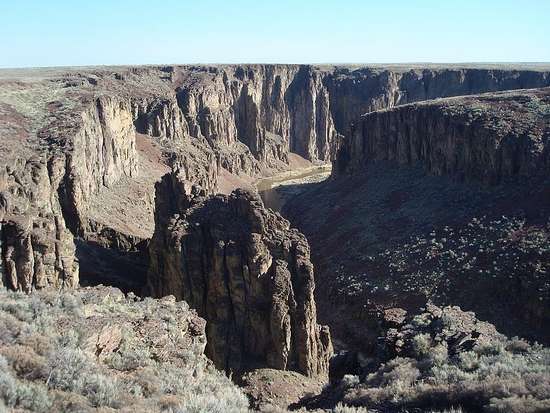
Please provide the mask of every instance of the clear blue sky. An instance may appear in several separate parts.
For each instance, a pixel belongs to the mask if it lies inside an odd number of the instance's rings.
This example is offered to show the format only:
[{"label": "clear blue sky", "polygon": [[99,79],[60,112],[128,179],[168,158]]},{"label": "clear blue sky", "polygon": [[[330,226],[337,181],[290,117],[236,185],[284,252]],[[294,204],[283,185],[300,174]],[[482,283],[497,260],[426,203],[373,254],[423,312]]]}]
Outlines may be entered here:
[{"label": "clear blue sky", "polygon": [[270,62],[279,63],[474,62],[523,61],[550,62],[550,0],[339,0],[266,1],[236,0],[132,0],[0,0],[0,67],[112,64],[201,63]]}]

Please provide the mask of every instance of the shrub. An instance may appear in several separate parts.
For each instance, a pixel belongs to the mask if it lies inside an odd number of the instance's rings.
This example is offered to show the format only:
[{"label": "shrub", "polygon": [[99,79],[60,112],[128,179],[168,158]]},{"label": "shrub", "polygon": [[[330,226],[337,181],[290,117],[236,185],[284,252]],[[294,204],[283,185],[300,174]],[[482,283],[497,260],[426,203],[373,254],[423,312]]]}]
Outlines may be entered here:
[{"label": "shrub", "polygon": [[460,369],[464,371],[469,372],[473,371],[479,368],[479,358],[476,352],[472,351],[466,351],[468,352],[463,352],[458,355],[458,365]]},{"label": "shrub", "polygon": [[118,383],[113,379],[104,375],[96,373],[93,373],[82,376],[78,381],[75,387],[78,392],[84,396],[96,407],[117,407],[119,403],[119,392]]},{"label": "shrub", "polygon": [[9,373],[5,359],[0,355],[0,397],[3,401],[6,406],[11,407],[15,407],[17,400],[17,382],[15,378]]},{"label": "shrub", "polygon": [[20,382],[12,375],[7,361],[4,357],[0,355],[0,397],[1,405],[13,408],[20,408],[38,412],[45,412],[49,411],[51,404],[46,388],[42,385],[26,382]]},{"label": "shrub", "polygon": [[517,337],[515,337],[510,340],[506,346],[506,350],[511,352],[514,353],[527,353],[530,348],[530,346],[528,342],[524,340]]},{"label": "shrub", "polygon": [[424,358],[416,359],[398,357],[384,364],[375,372],[368,375],[362,383],[349,386],[344,389],[344,401],[353,405],[361,405],[368,408],[407,411],[412,408],[426,409],[436,407],[459,412],[461,407],[468,411],[486,411],[495,413],[516,412],[542,413],[548,411],[550,404],[550,349],[536,345],[532,346],[516,339],[499,342],[498,340],[475,347],[473,351],[462,352],[452,357],[448,357],[446,347],[443,343],[434,344],[424,335],[416,335],[413,339],[414,352]]},{"label": "shrub", "polygon": [[531,396],[512,396],[502,399],[494,398],[490,400],[490,403],[488,411],[497,413],[542,413],[550,411],[550,400],[538,400]]},{"label": "shrub", "polygon": [[11,347],[5,348],[0,351],[9,362],[9,363],[18,376],[27,379],[33,380],[47,377],[47,363],[45,358],[36,354],[31,348],[19,345],[16,345]]},{"label": "shrub", "polygon": [[108,356],[105,361],[111,368],[121,371],[131,371],[141,367],[144,367],[150,364],[152,356],[149,349],[135,342],[129,333],[126,333],[121,342],[117,351]]},{"label": "shrub", "polygon": [[51,407],[52,403],[48,395],[46,387],[40,384],[28,383],[21,383],[17,389],[17,403],[18,407],[36,412],[49,412]]},{"label": "shrub", "polygon": [[240,413],[248,411],[248,399],[241,393],[235,393],[231,392],[231,394],[216,394],[212,393],[204,394],[190,394],[174,411],[174,413]]},{"label": "shrub", "polygon": [[413,348],[415,355],[418,359],[423,359],[429,356],[431,348],[432,342],[431,338],[429,334],[419,334],[414,337],[412,342]]},{"label": "shrub", "polygon": [[52,359],[49,360],[49,365],[50,371],[47,383],[49,387],[71,392],[80,392],[81,377],[87,375],[92,374],[94,370],[91,361],[83,351],[77,348],[59,348]]},{"label": "shrub", "polygon": [[[163,409],[167,411],[218,411],[243,412],[248,410],[248,399],[226,376],[212,367],[203,354],[198,354],[196,347],[186,334],[186,329],[191,317],[196,317],[186,305],[169,300],[165,300],[125,298],[117,289],[99,287],[74,291],[39,291],[28,295],[10,292],[0,288],[0,413],[3,409],[32,411],[75,411],[106,410],[123,406],[126,410],[159,412]],[[126,333],[116,349],[107,346],[97,358],[93,352],[98,329],[112,324],[135,327]]]},{"label": "shrub", "polygon": [[345,388],[349,388],[357,385],[361,382],[360,381],[359,377],[355,375],[344,375],[340,383],[341,386]]},{"label": "shrub", "polygon": [[341,403],[340,403],[333,409],[333,413],[368,413],[367,409],[363,407],[353,407],[345,405]]}]

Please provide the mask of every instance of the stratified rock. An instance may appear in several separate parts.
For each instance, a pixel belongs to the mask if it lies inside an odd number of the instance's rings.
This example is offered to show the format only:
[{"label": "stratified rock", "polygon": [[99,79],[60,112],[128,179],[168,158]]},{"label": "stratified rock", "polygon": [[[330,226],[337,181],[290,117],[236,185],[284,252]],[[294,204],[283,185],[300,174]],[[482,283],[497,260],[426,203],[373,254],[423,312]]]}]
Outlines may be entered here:
[{"label": "stratified rock", "polygon": [[[216,192],[218,174],[228,173],[253,177],[290,168],[290,153],[296,153],[312,161],[329,161],[335,157],[342,135],[348,134],[350,124],[365,112],[432,98],[497,90],[548,86],[550,82],[549,72],[540,69],[502,70],[497,67],[441,68],[368,67],[358,68],[300,65],[222,65],[218,66],[167,66],[38,71],[29,79],[22,73],[0,79],[0,134],[2,138],[0,157],[0,216],[5,249],[2,253],[2,279],[10,288],[25,289],[46,285],[73,286],[78,283],[79,273],[72,236],[80,237],[89,249],[110,249],[121,254],[138,252],[152,235],[154,183],[172,167],[208,191]],[[83,259],[82,272],[89,279],[100,263]],[[119,262],[111,267],[126,268],[125,262]]]},{"label": "stratified rock", "polygon": [[173,295],[188,302],[207,322],[207,355],[222,369],[239,371],[251,367],[268,367],[284,370],[294,370],[309,376],[326,375],[332,347],[328,328],[317,325],[314,297],[314,279],[308,244],[304,236],[290,227],[288,222],[279,215],[265,208],[257,195],[238,189],[228,196],[205,197],[204,192],[180,179],[176,174],[167,174],[156,187],[156,228],[150,247],[149,288],[155,296]]},{"label": "stratified rock", "polygon": [[548,119],[548,109],[550,105],[550,88],[537,90],[512,92],[436,100],[401,106],[364,115],[352,129],[352,134],[345,139],[339,152],[334,170],[336,174],[353,174],[364,169],[370,162],[390,161],[407,166],[421,165],[431,174],[452,176],[462,180],[476,180],[492,185],[508,178],[542,176],[550,170],[550,151],[547,146],[550,135],[550,123]]}]

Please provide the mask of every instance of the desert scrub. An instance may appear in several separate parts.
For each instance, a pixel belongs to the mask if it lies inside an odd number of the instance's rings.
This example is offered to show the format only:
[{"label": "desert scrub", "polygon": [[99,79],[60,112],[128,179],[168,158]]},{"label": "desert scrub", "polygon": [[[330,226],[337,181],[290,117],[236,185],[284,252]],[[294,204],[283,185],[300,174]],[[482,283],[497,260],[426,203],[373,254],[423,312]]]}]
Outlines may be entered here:
[{"label": "desert scrub", "polygon": [[[375,302],[380,299],[397,302],[404,296],[419,297],[439,305],[458,303],[464,308],[475,310],[482,318],[501,323],[498,327],[508,334],[521,334],[531,339],[545,340],[546,334],[534,334],[523,324],[533,318],[540,319],[540,324],[547,322],[550,303],[550,223],[531,225],[521,216],[504,216],[490,219],[482,216],[472,218],[463,225],[438,227],[408,238],[381,252],[363,257],[362,272],[337,271],[335,280],[338,292],[359,302]],[[504,320],[501,315],[508,308],[519,309]]]},{"label": "desert scrub", "polygon": [[409,411],[413,409],[439,409],[443,411],[465,411],[541,413],[550,410],[550,349],[537,345],[522,344],[518,346],[516,339],[484,344],[476,347],[471,351],[461,352],[448,357],[445,351],[434,360],[434,354],[441,353],[440,344],[432,343],[422,334],[413,338],[416,346],[420,340],[421,351],[416,351],[416,357],[399,357],[385,363],[375,372],[367,375],[360,384],[348,388],[345,392],[343,400],[347,404],[379,409],[388,407],[392,411]]},{"label": "desert scrub", "polygon": [[119,409],[139,411],[208,412],[212,411],[243,412],[248,410],[248,399],[226,376],[215,369],[203,354],[205,344],[204,323],[185,303],[176,302],[173,297],[140,300],[132,296],[126,296],[114,288],[98,287],[69,291],[37,291],[27,295],[0,289],[0,408],[45,412],[54,411],[92,411],[98,409]]}]

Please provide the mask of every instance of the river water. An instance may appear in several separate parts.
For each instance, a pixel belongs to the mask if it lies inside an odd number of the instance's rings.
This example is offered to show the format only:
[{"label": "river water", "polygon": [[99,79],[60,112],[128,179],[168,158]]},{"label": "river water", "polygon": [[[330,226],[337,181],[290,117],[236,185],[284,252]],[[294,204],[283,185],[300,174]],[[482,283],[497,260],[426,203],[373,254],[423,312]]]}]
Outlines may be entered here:
[{"label": "river water", "polygon": [[332,164],[323,164],[291,171],[284,172],[270,177],[259,179],[255,185],[263,201],[265,206],[270,208],[276,211],[280,211],[286,201],[292,197],[297,195],[305,190],[309,184],[324,181],[330,176]]}]

